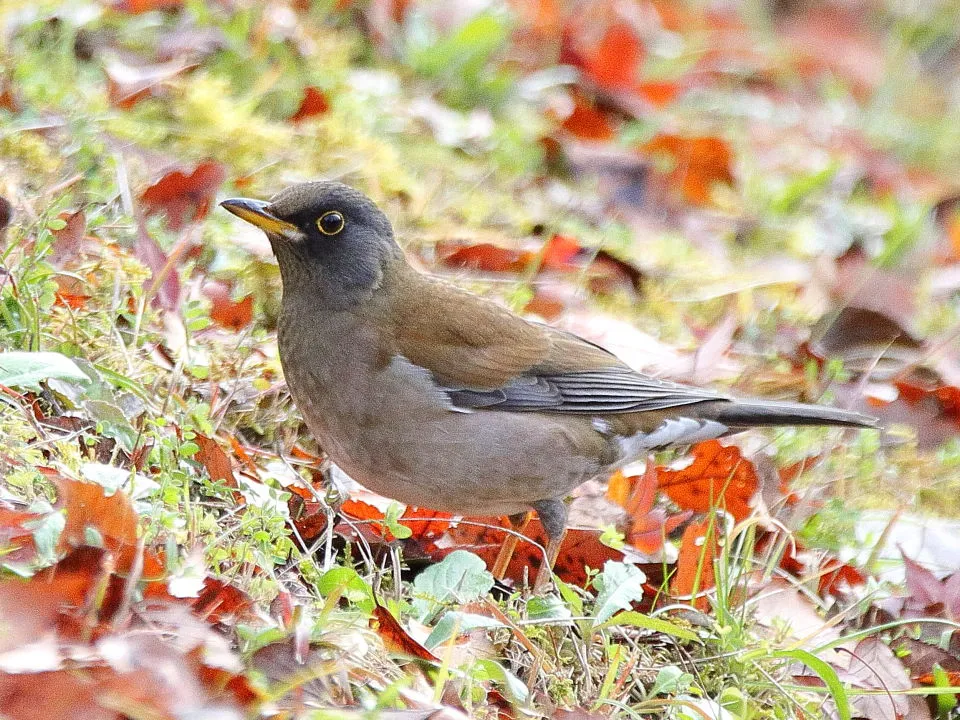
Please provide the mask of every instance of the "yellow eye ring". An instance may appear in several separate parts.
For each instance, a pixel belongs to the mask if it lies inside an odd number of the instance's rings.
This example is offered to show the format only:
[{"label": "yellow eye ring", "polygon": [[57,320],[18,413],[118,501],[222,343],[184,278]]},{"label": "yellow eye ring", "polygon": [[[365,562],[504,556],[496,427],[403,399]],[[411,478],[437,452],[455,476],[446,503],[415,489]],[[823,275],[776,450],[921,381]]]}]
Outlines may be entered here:
[{"label": "yellow eye ring", "polygon": [[321,233],[328,235],[335,235],[341,232],[345,225],[345,220],[342,214],[336,211],[328,211],[321,216],[317,221],[317,226]]}]

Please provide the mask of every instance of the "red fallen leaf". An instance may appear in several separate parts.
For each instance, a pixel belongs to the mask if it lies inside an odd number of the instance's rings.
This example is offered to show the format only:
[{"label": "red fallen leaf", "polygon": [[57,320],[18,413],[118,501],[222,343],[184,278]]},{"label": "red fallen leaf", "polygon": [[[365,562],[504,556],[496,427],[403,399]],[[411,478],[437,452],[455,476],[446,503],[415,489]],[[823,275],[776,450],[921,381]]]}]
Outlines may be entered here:
[{"label": "red fallen leaf", "polygon": [[[397,521],[412,531],[409,539],[428,544],[438,538],[450,528],[450,522],[453,516],[448,513],[414,506],[407,506]],[[340,513],[355,520],[381,520],[385,517],[382,512],[374,506],[362,501],[351,498],[341,505]],[[381,537],[388,543],[397,540],[390,531],[376,523],[371,523],[369,528],[376,536]]]},{"label": "red fallen leaf", "polygon": [[629,25],[621,21],[610,26],[604,34],[591,55],[585,59],[583,68],[598,85],[608,90],[627,90],[633,88],[639,66],[645,56],[645,50],[642,44]]},{"label": "red fallen leaf", "polygon": [[413,506],[408,506],[399,518],[399,522],[411,530],[411,539],[421,541],[429,541],[436,540],[450,528],[453,517],[451,514],[430,509]]},{"label": "red fallen leaf", "polygon": [[56,275],[54,279],[57,286],[55,298],[57,304],[74,309],[81,309],[92,296],[85,291],[86,287],[84,281],[77,277],[70,275]]},{"label": "red fallen leaf", "polygon": [[675,598],[692,596],[695,592],[699,595],[691,600],[691,604],[700,611],[707,611],[709,607],[708,597],[699,594],[715,586],[713,563],[717,550],[717,534],[716,521],[708,517],[699,522],[691,523],[684,531],[680,546],[675,572],[670,583],[670,593]]},{"label": "red fallen leaf", "polygon": [[960,669],[953,671],[943,671],[941,674],[935,675],[931,673],[924,674],[914,678],[917,683],[924,685],[936,685],[941,681],[942,677],[946,679],[950,686],[957,686],[960,682]]},{"label": "red fallen leaf", "polygon": [[834,558],[824,560],[818,571],[819,576],[818,589],[821,596],[832,595],[838,595],[844,592],[847,587],[853,587],[865,584],[867,580],[867,576],[854,566]]},{"label": "red fallen leaf", "polygon": [[641,153],[648,155],[666,154],[672,159],[674,166],[666,175],[667,179],[671,186],[678,188],[683,198],[692,204],[701,205],[709,204],[711,189],[714,182],[733,186],[734,180],[732,169],[732,152],[727,142],[719,138],[706,136],[698,137],[685,137],[673,134],[662,134],[641,146]]},{"label": "red fallen leaf", "polygon": [[204,581],[203,588],[192,604],[195,613],[213,623],[233,624],[239,620],[253,620],[256,616],[253,610],[254,603],[251,597],[237,588],[218,579],[208,577]]},{"label": "red fallen leaf", "polygon": [[950,386],[928,387],[905,381],[895,381],[894,384],[903,399],[910,405],[919,406],[926,402],[933,401],[939,407],[940,415],[960,422],[960,388]]},{"label": "red fallen leaf", "polygon": [[786,467],[780,468],[778,472],[780,480],[779,486],[780,494],[785,498],[787,505],[795,505],[799,500],[798,495],[790,491],[790,484],[808,469],[819,463],[823,456],[821,455],[810,456],[803,459]]},{"label": "red fallen leaf", "polygon": [[4,561],[12,562],[26,562],[32,559],[35,555],[36,548],[32,530],[24,527],[24,523],[32,523],[42,519],[42,515],[20,510],[10,507],[4,503],[0,503],[0,549],[2,549]]},{"label": "red fallen leaf", "polygon": [[148,215],[164,213],[171,230],[181,230],[187,223],[204,219],[207,214],[218,189],[226,177],[226,167],[217,161],[208,160],[198,164],[191,173],[187,174],[178,170],[169,173],[143,192],[141,199]]},{"label": "red fallen leaf", "polygon": [[739,522],[747,518],[751,512],[749,502],[757,490],[759,482],[752,463],[741,455],[739,448],[732,446],[725,447],[716,440],[709,440],[695,445],[692,450],[693,462],[682,470],[659,469],[659,486],[679,507],[697,512],[707,512],[714,508],[725,509]]},{"label": "red fallen leaf", "polygon": [[567,308],[567,303],[563,298],[545,291],[541,288],[535,288],[532,299],[523,307],[523,313],[527,315],[536,315],[548,321],[552,321],[558,319]]},{"label": "red fallen leaf", "polygon": [[413,638],[408,633],[385,607],[377,603],[374,609],[371,624],[376,620],[377,624],[377,631],[387,649],[394,653],[433,662],[440,662],[431,652]]},{"label": "red fallen leaf", "polygon": [[[533,254],[528,251],[513,250],[501,247],[488,243],[482,243],[475,245],[462,247],[442,257],[441,262],[449,267],[468,269],[486,272],[521,272],[526,269]],[[438,251],[443,252],[443,248],[438,246]]]},{"label": "red fallen leaf", "polygon": [[22,104],[14,90],[11,79],[5,74],[0,74],[0,108],[8,111],[12,113],[19,113],[22,109]]},{"label": "red fallen leaf", "polygon": [[664,508],[654,508],[658,482],[656,468],[650,461],[643,476],[626,477],[619,471],[612,476],[607,492],[607,497],[627,510],[629,527],[626,532],[626,542],[644,553],[651,554],[660,550],[666,537],[692,516],[691,510],[668,517]]},{"label": "red fallen leaf", "polygon": [[[232,468],[230,459],[215,440],[199,433],[196,433],[194,440],[200,449],[196,454],[196,458],[206,470],[211,480],[216,481],[222,481],[227,487],[235,489],[239,487]],[[233,492],[234,499],[239,505],[244,502],[242,495],[238,492]]]},{"label": "red fallen leaf", "polygon": [[38,572],[27,581],[11,580],[0,583],[0,617],[4,617],[4,632],[0,634],[0,651],[4,652],[39,638],[63,624],[65,615],[83,615],[83,609],[92,607],[112,570],[109,553],[104,549],[85,546],[71,551],[56,564]]},{"label": "red fallen leaf", "polygon": [[119,0],[112,5],[114,10],[131,14],[140,14],[156,10],[172,11],[180,9],[184,4],[184,0]]},{"label": "red fallen leaf", "polygon": [[[567,531],[560,549],[554,571],[563,581],[584,587],[587,580],[585,568],[600,570],[607,560],[623,561],[623,553],[602,544],[596,531],[572,528]],[[481,527],[476,524],[461,522],[447,533],[451,546],[434,552],[437,558],[455,549],[466,549],[482,558],[489,569],[493,567],[500,549],[507,536],[506,529],[510,523],[504,518],[470,518],[469,520],[485,523],[491,527]],[[526,579],[533,580],[544,559],[542,550],[529,541],[521,541],[517,546],[504,577],[519,585]],[[525,537],[545,547],[547,537],[538,518],[531,518],[523,533]]]},{"label": "red fallen leaf", "polygon": [[103,486],[94,483],[77,481],[55,473],[50,479],[58,489],[57,507],[65,510],[65,525],[58,542],[58,548],[63,551],[88,545],[88,528],[92,528],[101,536],[105,548],[116,554],[116,565],[119,572],[127,572],[133,566],[138,540],[138,518],[128,497],[122,490],[106,496]]},{"label": "red fallen leaf", "polygon": [[311,86],[304,88],[304,96],[297,110],[290,116],[289,121],[293,123],[299,123],[310,118],[327,113],[330,107],[329,102],[325,94],[318,88]]},{"label": "red fallen leaf", "polygon": [[636,92],[645,100],[657,108],[663,107],[674,101],[679,95],[681,91],[680,85],[676,82],[660,81],[649,81],[638,83],[635,88]]},{"label": "red fallen leaf", "polygon": [[253,314],[253,295],[247,295],[238,301],[232,299],[229,285],[219,281],[212,281],[204,284],[202,292],[211,302],[210,316],[212,321],[218,325],[229,330],[238,331],[246,327],[252,322]]},{"label": "red fallen leaf", "polygon": [[324,505],[318,501],[304,488],[293,486],[288,489],[292,492],[287,502],[290,518],[303,542],[307,545],[311,545],[321,537],[326,529],[328,518]]},{"label": "red fallen leaf", "polygon": [[606,115],[580,93],[572,93],[572,99],[574,104],[572,113],[561,123],[561,127],[576,137],[583,140],[606,141],[613,139],[615,132]]},{"label": "red fallen leaf", "polygon": [[540,270],[564,270],[578,269],[573,263],[574,259],[584,250],[575,238],[558,234],[554,234],[547,240],[542,251]]}]

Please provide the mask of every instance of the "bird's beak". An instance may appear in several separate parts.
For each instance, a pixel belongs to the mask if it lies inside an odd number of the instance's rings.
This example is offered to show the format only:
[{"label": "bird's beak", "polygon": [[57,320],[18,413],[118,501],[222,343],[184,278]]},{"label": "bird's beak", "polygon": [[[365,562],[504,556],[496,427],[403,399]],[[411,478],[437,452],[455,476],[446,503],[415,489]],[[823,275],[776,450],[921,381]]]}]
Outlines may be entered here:
[{"label": "bird's beak", "polygon": [[242,198],[233,198],[222,201],[220,205],[235,215],[261,229],[269,234],[280,235],[288,235],[299,232],[296,226],[278,218],[268,211],[269,203],[258,200]]}]

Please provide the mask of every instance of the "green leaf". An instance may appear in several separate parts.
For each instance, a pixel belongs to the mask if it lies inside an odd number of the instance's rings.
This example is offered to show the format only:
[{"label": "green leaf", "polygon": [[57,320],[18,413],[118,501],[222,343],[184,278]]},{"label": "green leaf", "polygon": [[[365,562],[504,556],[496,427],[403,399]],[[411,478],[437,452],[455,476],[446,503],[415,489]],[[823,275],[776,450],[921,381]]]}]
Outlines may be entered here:
[{"label": "green leaf", "polygon": [[593,630],[600,630],[611,627],[620,626],[638,627],[670,635],[679,639],[687,641],[695,641],[699,638],[694,632],[663,619],[654,617],[635,611],[626,611],[618,614],[605,622],[595,625]]},{"label": "green leaf", "polygon": [[41,382],[52,378],[80,382],[89,382],[90,378],[70,359],[60,353],[50,352],[29,352],[13,351],[0,353],[0,384],[10,387],[39,390]]},{"label": "green leaf", "polygon": [[424,643],[425,647],[431,650],[449,640],[455,634],[461,634],[477,628],[501,628],[506,626],[498,620],[482,615],[457,611],[447,611],[436,624]]},{"label": "green leaf", "polygon": [[652,686],[647,693],[647,697],[655,697],[662,694],[667,695],[671,695],[686,692],[695,679],[691,674],[685,672],[675,665],[671,665],[661,668]]},{"label": "green leaf", "polygon": [[796,649],[773,652],[769,657],[779,657],[792,659],[804,663],[816,673],[826,685],[835,703],[839,720],[850,720],[852,716],[849,702],[846,691],[835,670],[827,662],[804,650]]},{"label": "green leaf", "polygon": [[596,602],[594,625],[598,625],[606,621],[618,610],[628,610],[632,607],[632,603],[642,598],[643,594],[643,584],[646,580],[645,574],[637,567],[621,562],[609,560],[605,563],[603,571],[594,582],[599,591]]},{"label": "green leaf", "polygon": [[323,574],[316,583],[316,588],[325,599],[332,593],[339,590],[348,601],[362,610],[372,611],[374,604],[372,589],[353,568],[337,566],[332,568]]},{"label": "green leaf", "polygon": [[440,605],[451,601],[466,602],[483,596],[493,587],[494,578],[487,570],[484,561],[470,552],[458,550],[445,557],[440,563],[430,566],[416,577],[414,581],[415,594],[414,611],[419,620],[424,621],[438,609]]},{"label": "green leaf", "polygon": [[476,661],[473,666],[473,675],[476,680],[489,680],[500,684],[507,698],[516,703],[522,703],[527,700],[529,693],[526,685],[508,670],[494,660],[483,658]]},{"label": "green leaf", "polygon": [[527,615],[530,620],[564,620],[573,618],[569,605],[556,595],[545,595],[547,596],[532,597],[527,604]]}]

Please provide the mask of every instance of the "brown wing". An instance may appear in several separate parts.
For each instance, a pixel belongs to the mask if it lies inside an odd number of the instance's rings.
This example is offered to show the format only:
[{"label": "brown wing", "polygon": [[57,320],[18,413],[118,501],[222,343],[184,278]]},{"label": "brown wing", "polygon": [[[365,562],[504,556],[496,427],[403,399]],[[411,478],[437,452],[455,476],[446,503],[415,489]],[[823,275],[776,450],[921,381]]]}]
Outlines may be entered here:
[{"label": "brown wing", "polygon": [[522,319],[495,304],[443,282],[417,274],[398,278],[398,290],[393,297],[406,299],[395,303],[390,313],[395,325],[396,353],[429,371],[456,407],[525,411],[546,411],[578,414],[619,413],[658,410],[725,398],[716,393],[663,381],[633,371],[609,352],[572,334]]}]

